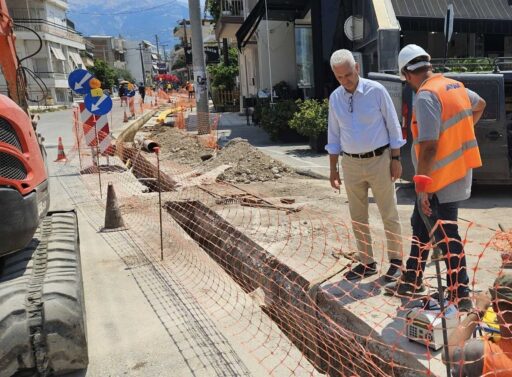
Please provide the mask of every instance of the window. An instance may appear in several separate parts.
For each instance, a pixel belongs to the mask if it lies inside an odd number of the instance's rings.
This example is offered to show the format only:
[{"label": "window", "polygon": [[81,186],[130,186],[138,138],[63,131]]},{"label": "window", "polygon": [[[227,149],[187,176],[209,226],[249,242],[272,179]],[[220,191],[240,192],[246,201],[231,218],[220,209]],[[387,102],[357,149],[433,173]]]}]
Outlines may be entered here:
[{"label": "window", "polygon": [[311,27],[297,26],[295,30],[296,56],[297,84],[299,88],[309,89],[314,87],[313,54],[312,37],[312,31]]}]

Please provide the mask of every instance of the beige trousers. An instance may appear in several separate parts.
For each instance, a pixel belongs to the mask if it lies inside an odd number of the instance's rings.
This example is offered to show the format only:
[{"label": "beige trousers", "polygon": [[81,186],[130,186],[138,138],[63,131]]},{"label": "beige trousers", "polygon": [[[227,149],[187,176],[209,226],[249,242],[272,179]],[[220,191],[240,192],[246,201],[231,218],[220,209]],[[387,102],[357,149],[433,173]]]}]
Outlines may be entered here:
[{"label": "beige trousers", "polygon": [[362,263],[367,264],[374,262],[373,256],[372,241],[369,225],[368,198],[368,189],[371,189],[383,221],[387,240],[388,259],[403,259],[401,228],[397,207],[397,202],[394,182],[391,179],[390,165],[391,161],[390,150],[386,149],[382,155],[370,158],[361,159],[343,155],[341,162],[344,182],[349,204],[349,209],[352,221],[352,225],[358,248],[357,260]]}]

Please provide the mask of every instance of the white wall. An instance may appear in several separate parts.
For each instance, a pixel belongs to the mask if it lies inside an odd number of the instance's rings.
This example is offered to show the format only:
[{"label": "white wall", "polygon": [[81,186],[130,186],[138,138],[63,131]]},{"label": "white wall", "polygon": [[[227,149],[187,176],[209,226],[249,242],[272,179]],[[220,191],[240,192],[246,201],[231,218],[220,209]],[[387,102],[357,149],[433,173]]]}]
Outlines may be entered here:
[{"label": "white wall", "polygon": [[258,85],[259,89],[265,88],[270,89],[270,72],[271,76],[272,86],[281,81],[286,81],[292,88],[296,86],[295,42],[295,29],[293,23],[289,23],[280,21],[268,21],[268,27],[270,38],[270,61],[271,69],[269,69],[269,65],[266,21],[262,21],[258,27],[257,35],[258,47],[258,62],[259,80]]},{"label": "white wall", "polygon": [[132,41],[126,40],[125,45],[127,50],[125,56],[126,64],[126,68],[132,75],[135,79],[137,83],[143,82],[142,69],[140,58],[140,53],[138,49],[140,41]]}]

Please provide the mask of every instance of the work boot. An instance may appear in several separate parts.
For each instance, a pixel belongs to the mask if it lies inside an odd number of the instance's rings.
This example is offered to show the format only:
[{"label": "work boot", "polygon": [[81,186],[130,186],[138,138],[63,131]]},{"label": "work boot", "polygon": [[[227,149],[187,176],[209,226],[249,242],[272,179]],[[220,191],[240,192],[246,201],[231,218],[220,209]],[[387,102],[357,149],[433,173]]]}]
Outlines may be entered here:
[{"label": "work boot", "polygon": [[374,261],[373,263],[367,264],[358,264],[353,268],[345,274],[345,278],[350,281],[362,279],[373,275],[377,273],[376,267],[376,263]]},{"label": "work boot", "polygon": [[416,277],[406,272],[401,275],[399,279],[395,282],[388,284],[384,286],[384,290],[385,294],[389,295],[393,295],[399,297],[413,297],[422,296],[426,295],[427,291],[420,279],[416,279]]},{"label": "work boot", "polygon": [[388,283],[393,282],[395,282],[402,272],[401,270],[402,266],[402,260],[398,259],[391,259],[389,268],[388,270],[383,277],[384,281]]}]

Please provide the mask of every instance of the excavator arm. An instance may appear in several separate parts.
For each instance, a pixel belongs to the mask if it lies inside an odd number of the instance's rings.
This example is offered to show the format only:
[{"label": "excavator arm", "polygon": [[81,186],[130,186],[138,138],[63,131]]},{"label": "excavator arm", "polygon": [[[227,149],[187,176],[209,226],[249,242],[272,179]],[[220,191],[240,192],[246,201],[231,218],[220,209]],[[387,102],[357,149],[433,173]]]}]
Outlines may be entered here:
[{"label": "excavator arm", "polygon": [[15,37],[13,27],[13,21],[8,12],[5,0],[0,0],[0,67],[7,83],[8,93],[9,97],[17,104],[28,114],[28,107],[26,87],[26,82],[23,74],[20,73],[20,66],[15,47]]}]

